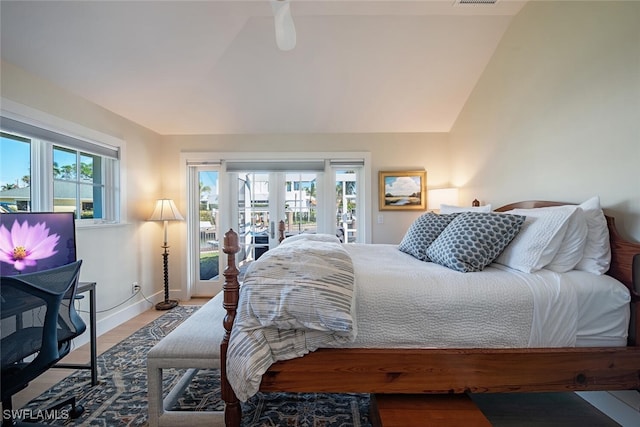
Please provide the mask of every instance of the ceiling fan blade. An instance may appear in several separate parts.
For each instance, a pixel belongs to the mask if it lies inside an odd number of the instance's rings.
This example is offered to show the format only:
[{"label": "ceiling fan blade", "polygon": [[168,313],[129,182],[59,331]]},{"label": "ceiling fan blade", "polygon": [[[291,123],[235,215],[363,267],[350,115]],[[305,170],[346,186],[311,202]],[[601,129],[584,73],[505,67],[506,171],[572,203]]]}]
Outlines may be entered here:
[{"label": "ceiling fan blade", "polygon": [[285,51],[293,49],[296,45],[296,32],[290,9],[290,0],[273,0],[271,3],[274,16],[275,26],[276,42],[279,49]]}]

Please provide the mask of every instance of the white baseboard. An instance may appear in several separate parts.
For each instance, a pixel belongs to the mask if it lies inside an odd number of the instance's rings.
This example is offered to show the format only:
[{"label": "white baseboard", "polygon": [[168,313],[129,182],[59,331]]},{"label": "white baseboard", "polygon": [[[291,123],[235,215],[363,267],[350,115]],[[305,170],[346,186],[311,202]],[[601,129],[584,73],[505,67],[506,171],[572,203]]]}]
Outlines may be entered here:
[{"label": "white baseboard", "polygon": [[576,392],[576,394],[618,423],[623,427],[635,427],[640,426],[640,392],[633,390],[628,390],[624,391],[604,391]]}]

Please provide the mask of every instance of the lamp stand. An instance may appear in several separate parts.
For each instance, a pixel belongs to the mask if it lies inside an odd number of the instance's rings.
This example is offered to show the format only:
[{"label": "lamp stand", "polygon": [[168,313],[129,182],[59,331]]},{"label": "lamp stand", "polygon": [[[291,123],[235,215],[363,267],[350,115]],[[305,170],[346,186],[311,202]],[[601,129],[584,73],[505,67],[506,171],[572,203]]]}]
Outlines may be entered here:
[{"label": "lamp stand", "polygon": [[169,287],[168,264],[168,258],[169,254],[168,250],[169,246],[165,243],[162,247],[164,251],[162,255],[163,257],[164,273],[164,301],[157,303],[155,307],[157,311],[158,310],[168,310],[173,308],[178,305],[178,300],[169,300]]}]

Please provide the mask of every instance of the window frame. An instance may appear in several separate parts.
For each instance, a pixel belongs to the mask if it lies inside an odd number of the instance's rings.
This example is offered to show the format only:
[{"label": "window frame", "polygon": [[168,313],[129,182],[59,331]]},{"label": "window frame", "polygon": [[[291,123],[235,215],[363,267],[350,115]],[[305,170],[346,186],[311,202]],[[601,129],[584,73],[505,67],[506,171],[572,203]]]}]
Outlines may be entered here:
[{"label": "window frame", "polygon": [[[79,227],[113,225],[126,223],[126,192],[122,185],[125,168],[125,141],[119,139],[14,102],[0,97],[2,103],[0,128],[6,133],[30,140],[31,211],[54,211],[54,203],[53,152],[55,147],[74,151],[77,157],[86,154],[101,157],[103,197],[104,201],[102,218],[81,218],[81,212],[77,211],[75,224]],[[25,132],[16,131],[10,126],[1,125],[12,121],[41,130],[46,134],[60,135],[60,142],[53,138],[40,138]],[[76,194],[76,205],[82,203]],[[78,176],[75,183],[80,186],[80,180]],[[116,153],[115,158],[107,154]]]}]

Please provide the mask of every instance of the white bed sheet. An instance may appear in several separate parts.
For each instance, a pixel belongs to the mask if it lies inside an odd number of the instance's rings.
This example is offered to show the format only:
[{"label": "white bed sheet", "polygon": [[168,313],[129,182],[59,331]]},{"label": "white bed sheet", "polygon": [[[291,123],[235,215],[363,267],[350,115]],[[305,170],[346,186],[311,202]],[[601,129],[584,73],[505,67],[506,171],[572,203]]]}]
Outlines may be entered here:
[{"label": "white bed sheet", "polygon": [[612,277],[605,275],[597,275],[582,271],[575,270],[566,273],[577,290],[579,314],[576,347],[591,347],[626,346],[630,319],[630,294],[628,288]]},{"label": "white bed sheet", "polygon": [[626,346],[627,328],[629,317],[629,293],[625,286],[609,276],[600,276],[578,271],[561,274],[546,270],[530,273],[523,273],[494,263],[479,273],[460,273],[433,263],[420,261],[398,250],[396,245],[368,245],[350,244],[345,247],[353,259],[356,278],[356,318],[358,334],[349,347],[382,348],[474,348],[478,347],[495,348],[598,346]]}]

